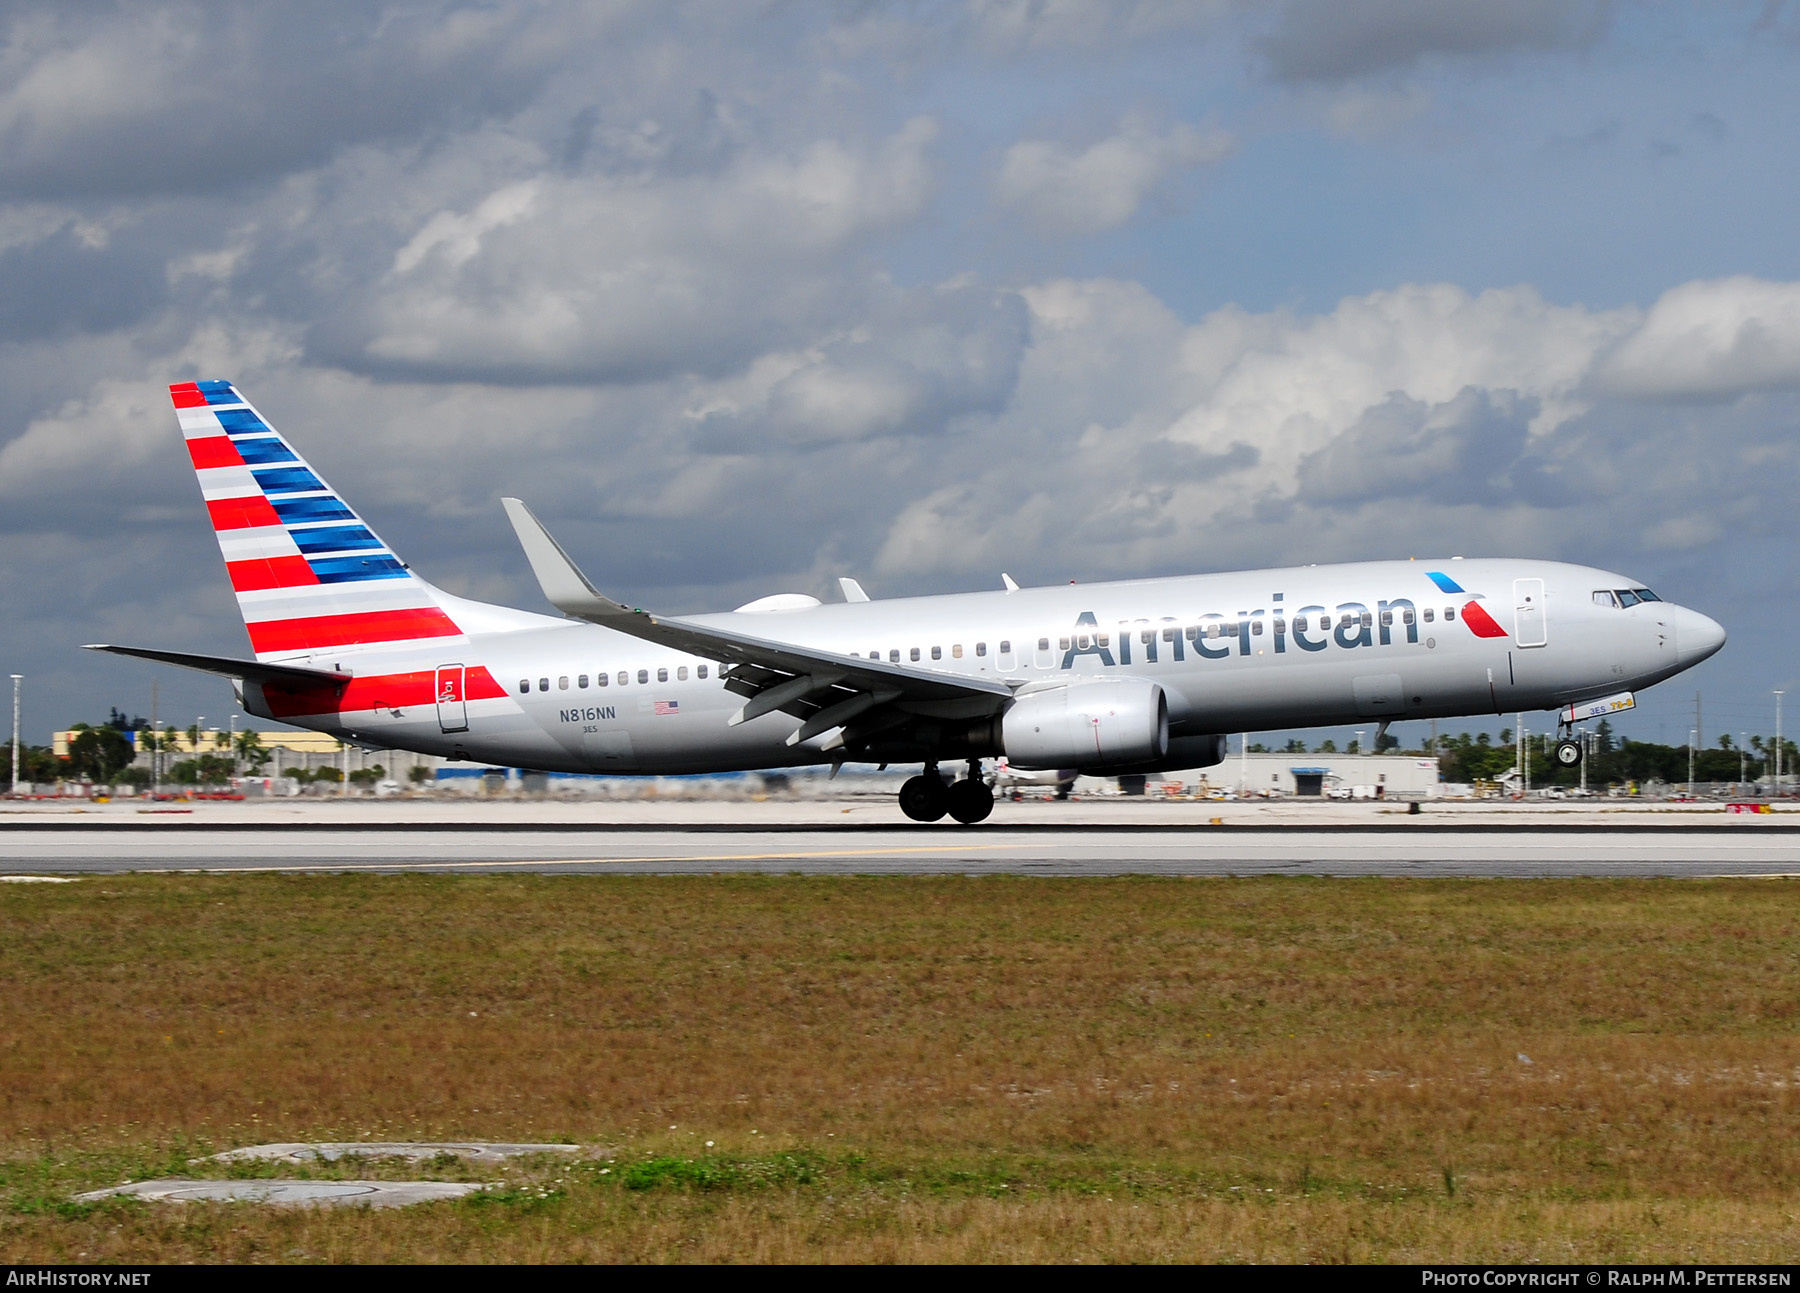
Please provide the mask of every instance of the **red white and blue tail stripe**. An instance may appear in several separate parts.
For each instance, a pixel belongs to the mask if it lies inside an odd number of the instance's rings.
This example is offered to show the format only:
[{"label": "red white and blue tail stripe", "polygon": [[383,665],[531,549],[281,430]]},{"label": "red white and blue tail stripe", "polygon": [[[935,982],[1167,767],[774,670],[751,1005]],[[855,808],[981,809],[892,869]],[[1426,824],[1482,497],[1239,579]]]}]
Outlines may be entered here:
[{"label": "red white and blue tail stripe", "polygon": [[410,570],[227,381],[205,381],[173,385],[169,390],[258,660],[292,658],[337,648],[458,638],[463,632],[436,599],[434,589]]}]

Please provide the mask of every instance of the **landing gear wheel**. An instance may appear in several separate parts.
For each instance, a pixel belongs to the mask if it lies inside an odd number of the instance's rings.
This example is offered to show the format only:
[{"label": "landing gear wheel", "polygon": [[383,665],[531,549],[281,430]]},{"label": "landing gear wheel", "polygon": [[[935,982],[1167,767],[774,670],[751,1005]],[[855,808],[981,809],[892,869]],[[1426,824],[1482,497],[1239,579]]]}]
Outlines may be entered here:
[{"label": "landing gear wheel", "polygon": [[964,778],[948,788],[948,812],[957,821],[966,825],[977,823],[987,818],[993,810],[994,798],[992,790],[982,781]]},{"label": "landing gear wheel", "polygon": [[1563,768],[1573,768],[1579,765],[1582,759],[1582,748],[1580,743],[1574,740],[1564,740],[1557,743],[1554,753],[1554,758],[1557,765]]},{"label": "landing gear wheel", "polygon": [[940,777],[933,772],[914,776],[904,783],[898,795],[898,802],[904,814],[911,819],[920,822],[933,822],[942,818],[950,808],[950,793]]}]

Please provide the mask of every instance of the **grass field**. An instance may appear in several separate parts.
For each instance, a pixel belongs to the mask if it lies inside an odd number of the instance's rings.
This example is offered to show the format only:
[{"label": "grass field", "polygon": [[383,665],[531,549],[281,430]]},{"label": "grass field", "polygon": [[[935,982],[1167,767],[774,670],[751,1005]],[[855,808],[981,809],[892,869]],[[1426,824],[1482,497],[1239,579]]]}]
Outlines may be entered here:
[{"label": "grass field", "polygon": [[[1791,1260],[1800,1247],[1800,889],[1786,882],[494,877],[98,877],[67,885],[0,885],[0,1261],[189,1260]],[[506,1181],[488,1196],[391,1212],[277,1212],[244,1205],[68,1204],[72,1192],[155,1175],[229,1175],[198,1155],[267,1140],[443,1139],[576,1140],[582,1158],[481,1169],[443,1162],[430,1175]],[[418,1176],[416,1166],[343,1164],[314,1174]]]}]

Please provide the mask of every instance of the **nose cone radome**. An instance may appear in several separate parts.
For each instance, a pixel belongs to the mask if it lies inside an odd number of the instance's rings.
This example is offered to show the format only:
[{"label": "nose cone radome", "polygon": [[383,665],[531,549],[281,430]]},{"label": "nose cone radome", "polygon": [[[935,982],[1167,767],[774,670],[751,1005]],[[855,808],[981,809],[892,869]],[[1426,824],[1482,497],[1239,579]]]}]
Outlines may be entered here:
[{"label": "nose cone radome", "polygon": [[1722,626],[1714,620],[1696,611],[1684,607],[1679,609],[1676,619],[1676,642],[1678,663],[1684,667],[1697,664],[1713,655],[1724,645],[1727,635]]}]

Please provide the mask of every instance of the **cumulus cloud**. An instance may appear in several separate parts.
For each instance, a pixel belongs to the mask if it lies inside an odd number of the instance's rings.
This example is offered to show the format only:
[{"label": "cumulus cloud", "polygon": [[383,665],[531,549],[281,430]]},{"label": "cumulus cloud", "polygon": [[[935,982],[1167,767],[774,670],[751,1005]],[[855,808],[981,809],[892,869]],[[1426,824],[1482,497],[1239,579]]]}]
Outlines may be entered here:
[{"label": "cumulus cloud", "polygon": [[1224,131],[1181,123],[1160,134],[1139,118],[1126,118],[1114,134],[1080,150],[1056,141],[1022,140],[1007,149],[993,187],[996,200],[1045,234],[1094,234],[1129,222],[1154,191],[1175,175],[1222,159],[1230,153],[1233,141]]},{"label": "cumulus cloud", "polygon": [[1297,496],[1310,503],[1325,505],[1428,496],[1441,503],[1509,501],[1512,491],[1511,474],[1527,444],[1534,404],[1510,391],[1491,391],[1468,387],[1450,401],[1432,405],[1396,392],[1323,448],[1300,459],[1297,468]]},{"label": "cumulus cloud", "polygon": [[1623,338],[1596,369],[1595,384],[1606,392],[1640,397],[1717,400],[1734,398],[1747,391],[1800,387],[1800,284],[1773,282],[1742,276],[1681,284],[1657,299],[1641,326]]},{"label": "cumulus cloud", "polygon": [[1613,7],[1610,0],[1286,0],[1278,10],[1274,28],[1256,42],[1274,77],[1292,82],[1331,82],[1406,67],[1432,55],[1468,56],[1589,47],[1604,31]]},{"label": "cumulus cloud", "polygon": [[[675,611],[715,608],[786,588],[830,594],[837,573],[868,574],[883,595],[991,585],[1002,567],[1025,579],[1095,578],[1426,551],[1450,535],[1467,551],[1705,553],[1786,515],[1800,402],[1795,285],[1740,277],[1645,289],[1646,308],[1574,305],[1564,282],[1486,288],[1406,279],[1410,260],[1355,262],[1356,225],[1279,199],[1297,242],[1293,283],[1227,277],[1234,224],[1277,210],[1239,188],[1198,213],[1208,237],[1143,221],[1233,147],[1264,148],[1298,81],[1338,106],[1311,146],[1341,151],[1440,100],[1383,73],[1427,59],[1581,46],[1611,12],[1602,4],[1457,6],[975,0],[950,4],[745,7],[706,0],[391,4],[79,6],[22,0],[0,16],[0,418],[1,646],[78,697],[103,694],[117,664],[64,662],[74,642],[108,636],[228,650],[242,635],[165,398],[168,381],[233,378],[418,568],[457,593],[540,606],[495,499],[526,496],[612,593]],[[1240,72],[1198,94],[1257,34],[1282,90]],[[1302,305],[1323,281],[1359,285],[1336,304]],[[1233,129],[1181,123],[1211,111]]]},{"label": "cumulus cloud", "polygon": [[693,412],[703,446],[738,452],[747,440],[813,444],[897,433],[944,433],[966,415],[999,413],[1011,399],[1026,342],[1026,309],[1018,296],[951,282],[931,290],[888,294],[871,309],[868,324],[799,353],[766,355],[740,380],[724,384]]},{"label": "cumulus cloud", "polygon": [[325,160],[345,145],[406,135],[460,116],[469,120],[522,107],[573,40],[590,41],[611,25],[596,11],[577,20],[553,7],[386,6],[331,0],[246,6],[217,2],[102,7],[26,2],[9,5],[0,40],[0,193],[14,198],[162,194],[229,189]]},{"label": "cumulus cloud", "polygon": [[499,187],[460,209],[437,210],[423,218],[381,273],[362,283],[344,283],[335,309],[312,332],[319,357],[366,371],[451,380],[530,381],[643,381],[683,372],[721,373],[750,361],[759,350],[803,340],[838,317],[846,281],[867,284],[853,259],[863,241],[916,219],[932,195],[934,122],[921,117],[868,144],[822,139],[795,151],[747,150],[722,169],[646,179],[642,174],[542,174]]}]

